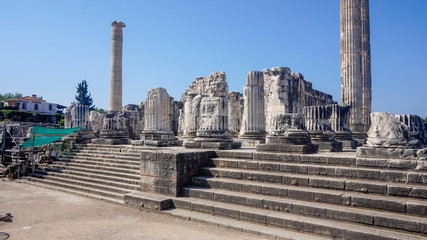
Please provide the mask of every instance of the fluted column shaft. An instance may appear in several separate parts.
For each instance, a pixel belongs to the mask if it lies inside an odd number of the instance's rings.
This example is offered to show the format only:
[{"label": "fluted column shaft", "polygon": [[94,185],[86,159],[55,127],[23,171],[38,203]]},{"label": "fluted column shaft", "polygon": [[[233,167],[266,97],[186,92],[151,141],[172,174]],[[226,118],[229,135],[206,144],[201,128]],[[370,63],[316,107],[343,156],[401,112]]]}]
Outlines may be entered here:
[{"label": "fluted column shaft", "polygon": [[369,9],[369,0],[340,0],[340,28],[341,74],[341,104],[351,106],[350,123],[351,130],[355,132],[365,132],[369,128],[370,120],[369,115],[371,111],[371,78],[370,55],[370,50]]},{"label": "fluted column shaft", "polygon": [[171,109],[170,98],[167,92],[164,88],[158,88],[154,89],[149,90],[147,98],[145,102],[145,122],[144,131],[160,131],[171,132],[171,118],[170,120]]},{"label": "fluted column shaft", "polygon": [[112,35],[112,46],[111,63],[110,86],[110,101],[109,110],[113,112],[118,112],[122,110],[122,60],[123,38],[123,33],[122,28],[127,26],[122,22],[116,21],[111,22],[112,28],[111,37]]},{"label": "fluted column shaft", "polygon": [[243,95],[244,99],[244,108],[242,120],[241,131],[239,138],[250,137],[244,135],[252,135],[257,134],[261,136],[265,135],[265,110],[264,87],[264,79],[263,72],[252,71],[247,74],[246,80],[246,84]]}]

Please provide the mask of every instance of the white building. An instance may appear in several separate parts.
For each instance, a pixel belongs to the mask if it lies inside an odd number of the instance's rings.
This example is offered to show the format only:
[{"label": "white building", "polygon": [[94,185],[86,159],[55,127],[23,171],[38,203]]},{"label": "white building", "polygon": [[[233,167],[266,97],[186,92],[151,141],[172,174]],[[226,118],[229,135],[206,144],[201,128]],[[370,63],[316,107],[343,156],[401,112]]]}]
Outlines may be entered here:
[{"label": "white building", "polygon": [[31,97],[29,96],[18,98],[5,100],[5,106],[15,107],[19,108],[17,110],[21,111],[36,112],[50,114],[55,114],[59,112],[62,113],[63,109],[67,108],[66,107],[55,103],[50,103],[45,100],[42,99],[42,97],[38,98],[34,93]]}]

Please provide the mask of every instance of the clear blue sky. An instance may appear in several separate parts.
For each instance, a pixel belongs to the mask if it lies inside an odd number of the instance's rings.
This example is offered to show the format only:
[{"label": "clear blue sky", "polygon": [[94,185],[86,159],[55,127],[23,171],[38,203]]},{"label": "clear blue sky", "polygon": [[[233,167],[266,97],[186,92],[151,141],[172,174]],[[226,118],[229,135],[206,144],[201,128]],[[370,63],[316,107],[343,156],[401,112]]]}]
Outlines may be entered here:
[{"label": "clear blue sky", "polygon": [[[87,80],[96,106],[108,109],[111,43],[111,20],[122,20],[127,26],[124,31],[123,72],[123,104],[131,103],[138,104],[145,99],[149,88],[164,87],[178,101],[182,93],[197,76],[203,76],[218,71],[225,71],[230,90],[242,91],[248,71],[287,65],[294,72],[301,72],[315,88],[333,95],[334,99],[340,101],[339,0],[180,0],[133,1],[117,0],[68,0],[0,0],[1,39],[0,44],[0,93],[20,92],[25,95],[38,94],[48,101],[68,105],[74,100],[77,84],[83,80]],[[427,116],[427,0],[370,0],[373,100],[373,111],[384,111],[396,114],[403,113]]]}]

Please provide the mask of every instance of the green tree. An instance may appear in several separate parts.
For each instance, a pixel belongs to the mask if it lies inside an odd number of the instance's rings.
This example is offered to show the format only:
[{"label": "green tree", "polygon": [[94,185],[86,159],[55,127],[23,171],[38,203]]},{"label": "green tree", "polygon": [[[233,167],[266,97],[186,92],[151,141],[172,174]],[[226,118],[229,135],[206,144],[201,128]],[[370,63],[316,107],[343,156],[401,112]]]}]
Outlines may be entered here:
[{"label": "green tree", "polygon": [[108,112],[106,110],[102,108],[95,107],[91,110],[94,111],[98,112],[102,114],[106,114]]},{"label": "green tree", "polygon": [[75,97],[76,101],[83,105],[89,106],[90,110],[93,110],[95,106],[93,104],[93,100],[88,90],[88,85],[86,80],[82,80],[82,82],[78,84],[77,89],[77,94]]},{"label": "green tree", "polygon": [[23,94],[21,93],[6,93],[4,94],[0,94],[0,101],[3,101],[9,99],[18,98],[23,97]]}]

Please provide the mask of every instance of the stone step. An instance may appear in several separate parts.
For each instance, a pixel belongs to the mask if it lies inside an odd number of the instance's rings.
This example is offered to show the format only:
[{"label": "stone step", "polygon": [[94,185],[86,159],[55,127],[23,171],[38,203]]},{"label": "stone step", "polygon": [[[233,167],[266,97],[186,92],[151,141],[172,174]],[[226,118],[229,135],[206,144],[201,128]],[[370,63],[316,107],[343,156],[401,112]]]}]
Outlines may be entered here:
[{"label": "stone step", "polygon": [[416,183],[427,184],[427,172],[418,172],[403,170],[392,170],[386,169],[357,167],[347,166],[346,167],[340,166],[329,166],[313,164],[295,163],[282,163],[265,161],[253,160],[235,159],[213,158],[209,160],[209,164],[216,167],[229,168],[237,168],[277,172],[286,172],[306,174],[330,176],[333,177],[343,177],[357,179],[369,179],[393,182]]},{"label": "stone step", "polygon": [[132,169],[139,170],[140,168],[140,163],[138,162],[125,163],[114,161],[106,161],[102,159],[94,159],[88,160],[90,159],[86,159],[72,158],[74,159],[66,160],[60,159],[54,162],[56,164],[74,165],[79,164],[95,165],[100,166],[114,167],[117,168]]},{"label": "stone step", "polygon": [[82,157],[64,158],[60,157],[56,159],[56,161],[65,162],[73,162],[84,161],[97,162],[114,163],[128,165],[140,165],[140,161],[128,160],[121,160],[105,158],[98,158],[86,157]]},{"label": "stone step", "polygon": [[101,153],[87,152],[89,153],[83,152],[79,152],[81,153],[68,154],[64,154],[59,157],[66,158],[72,158],[76,157],[89,158],[105,158],[109,159],[126,160],[130,160],[139,161],[140,159],[139,153],[138,155],[132,154],[123,154],[109,153],[105,153],[99,152]]},{"label": "stone step", "polygon": [[135,146],[129,145],[107,145],[109,146],[103,145],[87,145],[83,150],[99,151],[108,152],[122,152],[133,153],[137,153],[142,150],[146,150],[146,148],[142,147]]},{"label": "stone step", "polygon": [[129,184],[126,188],[113,186],[108,184],[104,182],[98,183],[91,182],[86,179],[82,178],[74,179],[76,178],[69,178],[61,176],[45,175],[44,178],[46,180],[59,182],[67,184],[71,184],[81,186],[87,188],[95,189],[114,193],[123,194],[139,189],[139,186],[134,186]]},{"label": "stone step", "polygon": [[318,175],[313,175],[305,174],[305,175],[286,172],[277,172],[228,168],[203,167],[199,169],[199,174],[210,177],[219,177],[250,180],[255,181],[278,183],[289,185],[303,186],[308,187],[332,189],[370,193],[384,194],[409,197],[422,198],[427,199],[427,186],[413,184],[393,183],[381,181],[367,180],[352,179],[341,177],[330,177]]},{"label": "stone step", "polygon": [[356,161],[355,152],[336,152],[332,154],[323,153],[313,154],[303,154],[281,153],[277,153],[259,152],[247,150],[230,150],[226,151],[220,150],[215,151],[218,158],[234,158],[250,160],[248,159],[254,159],[262,161],[279,162],[286,162],[299,163],[312,164],[312,163],[329,165],[356,166]]},{"label": "stone step", "polygon": [[97,174],[122,178],[135,179],[140,179],[140,174],[130,173],[117,172],[113,170],[104,170],[93,168],[89,168],[77,166],[63,165],[59,165],[61,166],[56,166],[56,168],[52,168],[55,166],[51,166],[47,171],[55,171],[59,172],[72,171],[84,173]]},{"label": "stone step", "polygon": [[344,206],[351,206],[369,209],[379,209],[392,212],[403,213],[421,216],[427,216],[427,201],[423,199],[418,199],[370,194],[355,192],[349,192],[342,190],[315,188],[299,186],[285,185],[278,183],[254,182],[256,181],[227,178],[217,178],[198,176],[192,179],[193,186],[208,187],[214,189],[224,189],[239,192],[260,194],[262,196],[271,196],[292,199],[302,200],[310,203],[315,202],[325,203]]},{"label": "stone step", "polygon": [[47,188],[52,190],[64,192],[82,196],[94,199],[96,199],[112,203],[119,204],[124,204],[122,198],[121,200],[119,195],[118,194],[115,198],[104,196],[107,194],[96,194],[100,192],[94,193],[89,193],[85,191],[74,190],[69,188],[65,188],[61,186],[59,187],[55,185],[49,183],[43,180],[35,180],[32,178],[26,180],[29,180],[27,181],[23,181],[27,184],[30,184],[39,187]]},{"label": "stone step", "polygon": [[244,221],[241,221],[221,216],[203,213],[204,212],[191,211],[184,209],[168,209],[161,212],[175,217],[176,217],[194,222],[200,222],[206,224],[211,224],[215,226],[231,229],[243,232],[273,239],[301,240],[322,240],[333,239],[328,237],[311,234],[305,234],[291,229],[289,230],[272,226],[267,227],[264,225],[256,224]]},{"label": "stone step", "polygon": [[114,181],[106,180],[101,178],[97,178],[97,176],[93,175],[89,177],[90,176],[83,176],[75,175],[67,173],[58,173],[52,172],[47,175],[43,175],[42,177],[46,179],[57,179],[62,178],[70,180],[76,180],[84,182],[92,183],[109,186],[117,188],[120,188],[124,190],[140,190],[140,184],[136,183],[137,184],[131,183],[124,183],[120,181]]},{"label": "stone step", "polygon": [[387,196],[369,193],[350,192],[342,190],[315,188],[299,186],[285,185],[278,183],[270,183],[247,180],[227,178],[216,178],[199,176],[193,177],[192,181],[195,186],[206,187],[216,189],[225,189],[240,192],[246,192],[260,194],[267,196],[286,197],[284,198],[296,199],[311,202],[320,202],[339,205],[361,207],[369,209],[379,209],[393,212],[397,212],[423,216],[427,216],[427,201],[423,199],[419,199],[402,197]]},{"label": "stone step", "polygon": [[90,169],[94,169],[102,171],[106,171],[110,172],[119,173],[134,174],[138,175],[140,174],[140,170],[135,168],[131,169],[130,167],[126,168],[122,166],[109,165],[107,164],[98,165],[87,163],[83,163],[67,162],[69,163],[62,162],[58,161],[60,162],[55,162],[50,166],[51,168],[64,169],[71,167],[76,167]]},{"label": "stone step", "polygon": [[321,218],[337,220],[373,226],[396,229],[411,232],[427,234],[427,217],[410,216],[410,215],[363,209],[345,206],[338,206],[325,203],[313,202],[309,203],[305,201],[269,196],[264,196],[255,194],[219,189],[212,189],[193,187],[187,187],[184,191],[186,196],[227,203],[240,204],[247,206],[263,209],[267,209]]},{"label": "stone step", "polygon": [[422,171],[427,172],[427,164],[423,161],[403,159],[390,159],[368,158],[355,158],[355,152],[346,152],[330,154],[321,153],[315,154],[300,154],[278,153],[267,153],[248,151],[232,151],[234,150],[226,151],[219,150],[215,152],[219,158],[243,159],[248,160],[255,160],[273,162],[301,163],[306,164],[317,164],[333,166],[353,166],[369,168],[377,168],[388,169]]},{"label": "stone step", "polygon": [[51,172],[47,172],[47,174],[52,175],[67,174],[76,176],[89,177],[93,177],[93,178],[105,180],[119,183],[123,183],[139,185],[140,183],[140,177],[135,175],[132,175],[124,177],[117,177],[109,175],[87,172],[83,172],[70,170],[66,169],[68,170],[62,170],[61,173]]},{"label": "stone step", "polygon": [[425,239],[427,236],[426,234],[417,234],[359,224],[320,218],[305,216],[284,212],[262,209],[235,204],[227,203],[189,197],[189,198],[181,197],[183,198],[174,198],[173,202],[176,208],[181,208],[194,211],[204,212],[215,216],[219,215],[243,221],[247,221],[263,225],[281,227],[287,229],[293,229],[305,233],[320,234],[329,237],[340,239],[407,239],[416,240]]},{"label": "stone step", "polygon": [[113,192],[108,191],[94,188],[90,187],[85,187],[81,185],[78,183],[69,183],[47,179],[43,179],[31,177],[28,177],[29,181],[33,181],[39,183],[47,185],[51,185],[61,189],[69,189],[75,191],[88,193],[94,195],[116,199],[117,199],[123,202],[123,198],[124,194],[123,193]]},{"label": "stone step", "polygon": [[138,160],[140,159],[140,153],[130,153],[118,152],[98,151],[86,150],[82,150],[82,151],[74,153],[68,154],[71,156],[85,156],[104,157],[109,158],[109,157],[113,158],[117,158],[128,159],[126,158]]}]

